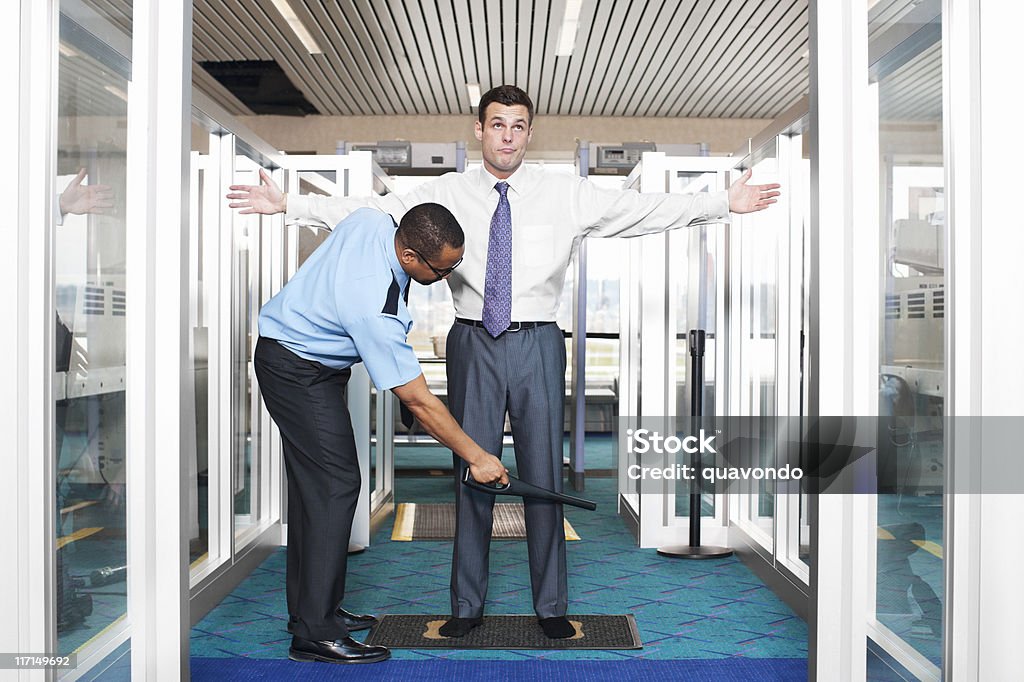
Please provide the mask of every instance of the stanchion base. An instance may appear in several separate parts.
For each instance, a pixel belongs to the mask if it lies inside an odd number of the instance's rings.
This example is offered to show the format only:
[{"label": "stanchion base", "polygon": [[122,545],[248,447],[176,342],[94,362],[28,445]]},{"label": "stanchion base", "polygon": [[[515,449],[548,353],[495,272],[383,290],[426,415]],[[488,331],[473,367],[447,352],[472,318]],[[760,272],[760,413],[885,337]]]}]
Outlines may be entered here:
[{"label": "stanchion base", "polygon": [[350,543],[348,547],[348,551],[347,552],[349,555],[361,553],[365,551],[366,547],[354,543]]},{"label": "stanchion base", "polygon": [[701,545],[695,547],[687,545],[674,545],[670,546],[659,547],[656,552],[660,555],[678,558],[693,559],[712,559],[729,557],[733,555],[733,550],[724,547],[708,546]]}]

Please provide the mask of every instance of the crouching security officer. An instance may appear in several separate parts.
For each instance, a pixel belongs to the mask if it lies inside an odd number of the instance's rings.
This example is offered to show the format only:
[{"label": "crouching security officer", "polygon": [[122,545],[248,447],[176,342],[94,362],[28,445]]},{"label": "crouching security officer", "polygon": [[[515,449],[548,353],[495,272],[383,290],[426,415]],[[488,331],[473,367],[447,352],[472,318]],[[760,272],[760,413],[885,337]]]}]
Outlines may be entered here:
[{"label": "crouching security officer", "polygon": [[360,471],[345,391],[352,364],[362,361],[377,389],[391,389],[431,435],[466,461],[476,481],[507,481],[506,468],[465,434],[441,402],[428,389],[407,336],[412,323],[406,304],[410,279],[427,285],[444,279],[460,264],[464,250],[464,233],[453,215],[439,204],[420,204],[404,215],[397,229],[391,216],[373,209],[360,209],[341,222],[291,279],[261,310],[254,364],[261,394],[281,434],[288,479],[287,600],[293,637],[288,656],[293,660],[350,663],[376,662],[390,657],[386,647],[363,645],[348,634],[374,625],[376,618],[352,614],[342,609],[349,537],[360,488]]}]

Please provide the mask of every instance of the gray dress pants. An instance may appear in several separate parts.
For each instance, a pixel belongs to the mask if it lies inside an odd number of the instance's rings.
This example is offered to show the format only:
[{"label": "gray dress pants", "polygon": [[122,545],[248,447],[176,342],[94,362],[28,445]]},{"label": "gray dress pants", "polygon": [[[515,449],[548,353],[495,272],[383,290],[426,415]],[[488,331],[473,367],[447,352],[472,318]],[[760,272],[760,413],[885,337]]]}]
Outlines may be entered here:
[{"label": "gray dress pants", "polygon": [[[500,457],[506,411],[510,417],[519,477],[526,482],[557,491],[562,491],[563,431],[566,354],[563,334],[555,323],[503,334],[495,340],[485,329],[456,322],[449,333],[446,347],[449,409],[466,433],[485,450]],[[468,619],[482,616],[488,584],[488,567],[494,496],[476,491],[458,483],[466,467],[462,459],[454,457],[456,500],[456,532],[451,580],[451,615]],[[566,561],[562,506],[553,502],[525,499],[525,517],[534,609],[540,619],[565,615],[567,607]]]}]

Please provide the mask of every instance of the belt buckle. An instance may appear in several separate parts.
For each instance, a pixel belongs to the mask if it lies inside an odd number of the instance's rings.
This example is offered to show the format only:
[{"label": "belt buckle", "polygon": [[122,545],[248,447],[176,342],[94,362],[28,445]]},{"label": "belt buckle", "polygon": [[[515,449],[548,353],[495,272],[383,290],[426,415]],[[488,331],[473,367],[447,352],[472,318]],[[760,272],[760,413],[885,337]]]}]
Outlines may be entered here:
[{"label": "belt buckle", "polygon": [[508,332],[517,332],[522,330],[522,322],[512,322],[506,330]]}]

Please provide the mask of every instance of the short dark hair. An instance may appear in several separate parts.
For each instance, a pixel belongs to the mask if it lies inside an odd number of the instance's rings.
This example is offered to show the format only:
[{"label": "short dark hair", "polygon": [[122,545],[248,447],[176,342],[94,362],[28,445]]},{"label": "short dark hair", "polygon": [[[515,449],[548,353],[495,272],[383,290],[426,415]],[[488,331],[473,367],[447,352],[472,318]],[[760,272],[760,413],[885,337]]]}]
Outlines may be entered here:
[{"label": "short dark hair", "polygon": [[464,245],[464,233],[459,223],[448,209],[436,203],[424,203],[415,206],[405,213],[398,227],[398,237],[403,245],[416,250],[428,259],[439,257],[446,246],[456,248]]},{"label": "short dark hair", "polygon": [[492,103],[497,103],[507,106],[526,106],[528,113],[528,123],[532,125],[532,121],[534,114],[534,106],[532,101],[525,91],[513,85],[506,84],[491,89],[482,96],[478,105],[478,119],[481,124],[485,123],[485,116],[488,105]]}]

